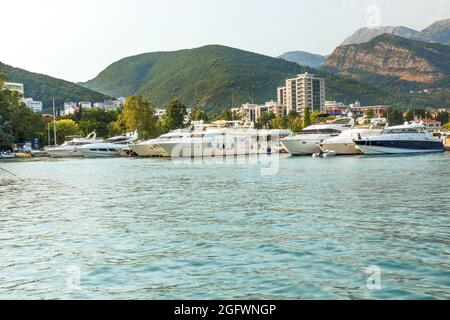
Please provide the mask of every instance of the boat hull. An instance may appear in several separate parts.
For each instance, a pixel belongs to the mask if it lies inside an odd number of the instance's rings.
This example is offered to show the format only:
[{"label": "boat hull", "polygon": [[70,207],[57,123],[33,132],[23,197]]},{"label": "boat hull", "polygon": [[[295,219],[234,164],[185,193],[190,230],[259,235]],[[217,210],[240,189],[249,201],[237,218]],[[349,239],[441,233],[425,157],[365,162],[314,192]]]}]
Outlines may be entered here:
[{"label": "boat hull", "polygon": [[415,141],[409,140],[384,140],[386,141],[378,140],[371,141],[361,140],[354,141],[365,155],[372,155],[395,154],[406,154],[429,153],[435,153],[444,152],[445,148],[442,142],[434,141],[419,140]]},{"label": "boat hull", "polygon": [[120,157],[119,150],[120,149],[81,149],[79,150],[82,156],[86,158],[105,158]]},{"label": "boat hull", "polygon": [[288,152],[289,153],[294,156],[305,156],[314,154],[320,152],[321,150],[318,144],[319,141],[315,140],[293,140],[285,139],[287,140],[282,140],[282,144],[284,147]]},{"label": "boat hull", "polygon": [[362,154],[362,151],[358,148],[354,142],[350,142],[346,143],[323,143],[322,145],[322,149],[325,150],[335,151],[337,156],[338,155],[358,155]]},{"label": "boat hull", "polygon": [[72,149],[74,150],[46,150],[46,152],[50,157],[55,158],[65,158],[78,157],[82,157],[83,155],[76,149]]},{"label": "boat hull", "polygon": [[134,145],[130,146],[130,149],[134,151],[139,157],[169,157],[169,154],[158,144],[136,144],[138,145]]}]

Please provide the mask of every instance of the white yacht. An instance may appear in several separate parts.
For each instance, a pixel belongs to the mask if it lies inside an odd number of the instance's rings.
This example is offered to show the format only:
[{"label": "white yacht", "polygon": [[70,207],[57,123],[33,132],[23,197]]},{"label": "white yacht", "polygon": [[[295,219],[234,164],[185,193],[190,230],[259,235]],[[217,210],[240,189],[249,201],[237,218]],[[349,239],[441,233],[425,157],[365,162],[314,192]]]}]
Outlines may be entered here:
[{"label": "white yacht", "polygon": [[358,138],[355,142],[365,155],[401,154],[423,153],[442,152],[445,150],[444,145],[441,139],[437,137],[433,137],[422,123],[414,123],[410,124],[406,123],[404,125],[389,127],[384,130],[382,134],[374,137]]},{"label": "white yacht", "polygon": [[103,157],[113,157],[120,156],[119,151],[122,149],[128,148],[130,144],[138,139],[138,133],[136,130],[135,132],[126,134],[125,136],[118,136],[110,138],[100,143],[88,144],[80,147],[78,150],[83,156],[88,158]]},{"label": "white yacht", "polygon": [[321,143],[322,150],[327,151],[334,151],[338,155],[349,155],[362,154],[361,149],[357,147],[354,141],[355,140],[362,137],[363,138],[380,135],[388,124],[386,118],[374,118],[372,119],[364,119],[361,121],[351,129],[343,131],[339,136],[327,139]]},{"label": "white yacht", "polygon": [[95,131],[84,138],[80,138],[74,137],[60,146],[49,147],[44,149],[45,153],[54,158],[78,157],[81,157],[82,155],[79,151],[80,147],[88,144],[99,143],[103,142],[103,139],[97,139],[97,135]]},{"label": "white yacht", "polygon": [[174,130],[155,139],[148,140],[137,144],[130,145],[129,149],[135,153],[140,157],[170,157],[161,146],[160,144],[164,142],[172,141],[176,139],[180,139],[188,136],[192,133],[187,130]]},{"label": "white yacht", "polygon": [[306,128],[299,133],[289,136],[281,141],[286,150],[293,156],[299,156],[312,155],[321,152],[320,144],[325,140],[339,135],[344,131],[351,129],[354,123],[354,119],[350,117],[340,117],[328,123],[314,125]]},{"label": "white yacht", "polygon": [[279,134],[285,133],[284,131],[270,130],[257,130],[250,126],[244,125],[239,121],[220,121],[210,125],[205,125],[203,128],[195,130],[184,137],[161,142],[159,144],[166,154],[173,158],[184,157],[215,157],[275,153],[279,151],[277,144]]}]

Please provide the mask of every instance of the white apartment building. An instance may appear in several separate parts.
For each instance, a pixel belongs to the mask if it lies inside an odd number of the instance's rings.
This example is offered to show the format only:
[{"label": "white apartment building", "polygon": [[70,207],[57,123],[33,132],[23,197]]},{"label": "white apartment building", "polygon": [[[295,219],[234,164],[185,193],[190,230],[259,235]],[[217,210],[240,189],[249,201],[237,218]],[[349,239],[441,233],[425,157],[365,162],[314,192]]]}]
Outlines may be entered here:
[{"label": "white apartment building", "polygon": [[240,106],[242,107],[237,108],[233,108],[231,109],[232,113],[240,116],[244,122],[256,122],[256,108],[259,106],[256,104],[247,103]]},{"label": "white apartment building", "polygon": [[24,85],[20,83],[6,82],[4,83],[3,84],[3,89],[4,89],[17,92],[21,94],[22,95],[24,95]]},{"label": "white apartment building", "polygon": [[286,107],[286,112],[288,113],[294,110],[300,114],[304,114],[305,107],[309,107],[310,111],[325,111],[325,79],[317,77],[313,74],[306,73],[298,75],[296,78],[288,79],[286,81],[286,86],[277,89],[277,101]]},{"label": "white apartment building", "polygon": [[40,101],[34,101],[33,98],[24,98],[23,100],[26,105],[35,112],[37,113],[41,113],[43,108],[43,103]]}]

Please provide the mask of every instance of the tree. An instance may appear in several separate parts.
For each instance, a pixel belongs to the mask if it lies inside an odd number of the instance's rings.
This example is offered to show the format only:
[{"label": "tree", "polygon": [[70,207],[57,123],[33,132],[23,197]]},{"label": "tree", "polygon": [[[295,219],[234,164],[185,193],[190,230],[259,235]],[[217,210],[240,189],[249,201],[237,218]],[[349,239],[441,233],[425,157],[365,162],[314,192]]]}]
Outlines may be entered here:
[{"label": "tree", "polygon": [[227,108],[225,109],[224,110],[220,116],[220,119],[226,121],[233,121],[234,119],[233,114],[231,110],[232,109]]},{"label": "tree", "polygon": [[402,112],[395,109],[388,109],[388,111],[383,114],[383,117],[386,118],[391,126],[400,125],[404,123],[403,113]]},{"label": "tree", "polygon": [[[139,96],[134,96],[127,98],[123,109],[119,114],[118,119],[113,124],[108,127],[109,130],[118,133],[119,130],[124,130],[129,132],[137,130],[141,138],[146,139],[152,138],[157,136],[161,133],[161,129],[159,126],[158,118],[155,114],[155,107],[148,101]],[[123,131],[119,134],[125,133]]]},{"label": "tree", "polygon": [[166,109],[166,113],[163,119],[164,126],[166,130],[171,130],[183,128],[185,127],[185,119],[187,115],[186,106],[182,104],[179,100],[175,99],[168,105]]},{"label": "tree", "polygon": [[57,143],[60,144],[66,141],[66,137],[73,136],[77,136],[81,134],[82,134],[82,132],[79,127],[77,123],[75,121],[67,119],[63,119],[61,120],[56,120]]},{"label": "tree", "polygon": [[194,108],[192,111],[190,118],[190,121],[201,121],[208,122],[208,118],[207,114],[203,109],[199,108]]},{"label": "tree", "polygon": [[366,113],[366,117],[369,118],[373,118],[375,117],[375,113],[373,108],[369,108]]},{"label": "tree", "polygon": [[443,128],[443,129],[448,130],[450,130],[450,123],[448,123],[444,125]]},{"label": "tree", "polygon": [[445,111],[441,111],[437,114],[436,119],[438,121],[439,121],[444,125],[448,123],[449,123],[449,112]]},{"label": "tree", "polygon": [[3,120],[3,119],[0,115],[0,148],[7,147],[9,148],[10,147],[12,143],[14,138],[12,134],[10,134],[11,129],[9,123]]},{"label": "tree", "polygon": [[305,128],[309,126],[311,126],[311,114],[309,106],[304,108],[303,123],[303,127]]},{"label": "tree", "polygon": [[272,112],[268,113],[263,113],[260,117],[258,121],[255,126],[260,129],[266,127],[270,128],[268,129],[273,129],[272,125],[275,123],[271,122],[276,119],[276,115]]},{"label": "tree", "polygon": [[[34,112],[22,102],[22,95],[14,91],[0,89],[0,114],[3,139],[5,144],[10,144],[11,141],[17,142],[32,141],[35,137],[42,141],[44,130],[44,124],[40,115]],[[0,74],[0,88],[2,88],[6,77],[2,74]]]},{"label": "tree", "polygon": [[299,116],[298,116],[294,118],[290,120],[289,119],[288,129],[294,132],[300,132],[303,128],[303,119]]},{"label": "tree", "polygon": [[311,123],[315,123],[319,120],[317,119],[320,118],[322,114],[322,112],[318,111],[314,111],[311,115],[310,117],[311,121]]},{"label": "tree", "polygon": [[414,121],[415,117],[415,115],[414,110],[410,109],[407,109],[409,110],[405,113],[404,118],[404,120],[409,122]]}]

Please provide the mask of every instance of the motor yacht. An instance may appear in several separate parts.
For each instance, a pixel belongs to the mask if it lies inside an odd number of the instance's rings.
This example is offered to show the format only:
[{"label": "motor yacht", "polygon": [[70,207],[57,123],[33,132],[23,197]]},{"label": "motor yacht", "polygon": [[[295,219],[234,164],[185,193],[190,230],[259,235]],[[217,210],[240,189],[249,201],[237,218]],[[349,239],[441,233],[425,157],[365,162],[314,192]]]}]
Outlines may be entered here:
[{"label": "motor yacht", "polygon": [[191,132],[187,130],[174,130],[155,139],[148,140],[137,144],[130,145],[129,148],[132,152],[136,153],[139,157],[170,157],[161,146],[160,143],[172,141],[176,139],[180,139],[189,136]]},{"label": "motor yacht", "polygon": [[421,123],[405,123],[404,125],[389,127],[384,130],[381,135],[370,137],[360,137],[355,140],[356,145],[360,148],[365,155],[405,154],[422,153],[442,152],[445,150],[444,145],[441,139],[433,136],[427,131],[425,126]]},{"label": "motor yacht", "polygon": [[277,144],[279,140],[279,135],[284,133],[286,135],[292,132],[276,130],[257,130],[251,125],[242,124],[240,121],[221,121],[208,125],[204,125],[200,128],[196,129],[184,137],[160,142],[159,144],[166,154],[173,158],[184,157],[216,157],[227,156],[250,155],[274,153],[279,151]]},{"label": "motor yacht", "polygon": [[103,139],[97,139],[97,135],[95,131],[83,138],[74,137],[60,146],[56,146],[48,147],[44,149],[45,153],[54,158],[80,157],[83,155],[78,151],[79,147],[90,144],[103,142]]},{"label": "motor yacht", "polygon": [[281,140],[281,142],[285,149],[293,156],[299,156],[312,155],[321,152],[320,144],[327,139],[338,136],[340,134],[344,131],[351,129],[354,123],[354,119],[350,117],[340,117],[328,123],[318,124],[306,128],[299,133],[291,135]]},{"label": "motor yacht", "polygon": [[323,151],[334,151],[338,155],[349,155],[362,154],[361,149],[356,147],[354,140],[363,137],[363,138],[367,137],[376,136],[380,135],[388,124],[386,118],[373,118],[371,119],[363,119],[359,121],[359,123],[352,128],[341,133],[336,137],[332,137],[327,139],[320,144]]},{"label": "motor yacht", "polygon": [[81,146],[78,150],[83,156],[88,158],[103,157],[115,157],[120,156],[119,150],[128,148],[130,144],[138,139],[138,132],[136,131],[132,133],[128,133],[124,136],[118,136],[110,138],[104,141],[99,143],[89,144]]}]

